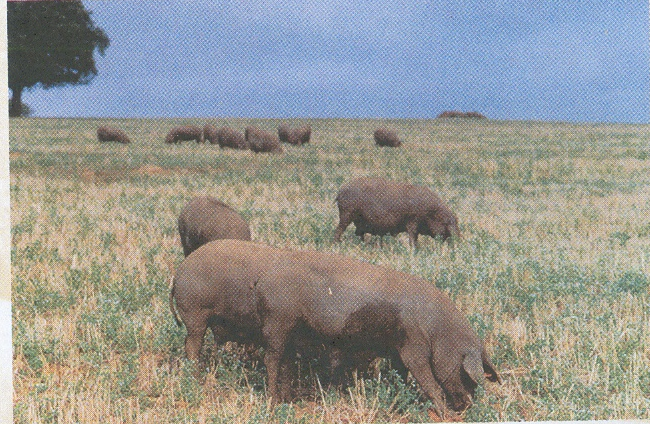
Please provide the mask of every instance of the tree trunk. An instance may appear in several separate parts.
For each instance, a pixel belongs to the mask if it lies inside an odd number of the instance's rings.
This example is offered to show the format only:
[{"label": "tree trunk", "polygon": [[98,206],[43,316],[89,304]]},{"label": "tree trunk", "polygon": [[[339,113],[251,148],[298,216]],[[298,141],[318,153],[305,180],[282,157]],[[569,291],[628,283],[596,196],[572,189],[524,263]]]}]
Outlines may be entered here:
[{"label": "tree trunk", "polygon": [[23,111],[22,110],[22,92],[24,87],[16,87],[12,89],[12,96],[9,109],[9,117],[17,117],[22,116]]}]

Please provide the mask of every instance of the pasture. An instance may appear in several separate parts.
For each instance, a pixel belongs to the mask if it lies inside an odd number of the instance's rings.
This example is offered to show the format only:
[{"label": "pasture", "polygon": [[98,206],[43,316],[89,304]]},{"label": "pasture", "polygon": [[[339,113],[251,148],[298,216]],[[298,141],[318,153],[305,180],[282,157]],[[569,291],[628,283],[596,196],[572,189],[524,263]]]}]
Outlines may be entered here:
[{"label": "pasture", "polygon": [[[412,382],[403,382],[382,361],[343,392],[322,388],[308,366],[301,369],[302,399],[270,409],[265,394],[265,369],[259,361],[243,355],[234,344],[216,350],[209,335],[203,352],[209,367],[197,380],[183,360],[185,329],[177,327],[168,309],[169,279],[183,257],[175,220],[186,202],[195,195],[213,195],[239,211],[250,223],[253,240],[276,246],[337,252],[423,277],[449,294],[480,336],[504,381],[502,386],[490,382],[478,390],[473,406],[462,415],[464,421],[568,420],[650,418],[650,127],[645,125],[577,124],[449,119],[433,120],[75,119],[10,119],[11,237],[14,367],[14,420],[22,423],[71,422],[403,422],[431,420],[427,403]],[[453,248],[422,235],[418,251],[410,250],[406,234],[361,242],[350,225],[340,245],[332,242],[339,215],[334,200],[342,183],[363,175],[407,181],[434,189],[458,215],[463,240]],[[191,142],[169,146],[162,141],[171,126],[208,123],[242,130],[249,124],[274,132],[280,122],[312,125],[312,142],[300,147],[284,144],[282,155],[257,154]],[[99,144],[94,131],[102,123],[125,129],[133,144]],[[400,148],[375,147],[372,132],[381,125],[395,129],[404,143]]]}]

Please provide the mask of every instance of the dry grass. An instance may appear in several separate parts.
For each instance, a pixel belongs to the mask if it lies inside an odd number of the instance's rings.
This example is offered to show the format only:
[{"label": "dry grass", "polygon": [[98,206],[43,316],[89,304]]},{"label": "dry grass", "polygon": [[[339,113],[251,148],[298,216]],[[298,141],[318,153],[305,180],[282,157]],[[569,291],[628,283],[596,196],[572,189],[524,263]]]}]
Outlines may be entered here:
[{"label": "dry grass", "polygon": [[[274,245],[335,251],[425,277],[449,293],[483,339],[505,381],[503,385],[487,384],[462,420],[557,420],[650,418],[650,170],[649,127],[625,125],[578,125],[520,122],[452,122],[440,121],[310,120],[313,142],[301,147],[286,146],[284,155],[259,155],[188,142],[176,147],[162,143],[169,127],[186,124],[205,124],[207,120],[118,120],[105,123],[121,127],[134,139],[131,146],[99,144],[94,138],[99,119],[18,119],[10,121],[10,139],[15,419],[19,422],[401,422],[435,420],[412,382],[403,384],[382,365],[377,373],[359,378],[348,391],[321,390],[314,375],[305,372],[301,383],[308,394],[295,403],[270,409],[265,394],[265,371],[258,362],[244,361],[233,346],[217,350],[207,342],[205,356],[211,367],[197,381],[182,360],[184,331],[173,323],[167,304],[169,278],[183,258],[175,221],[186,200],[198,194],[212,194],[240,211],[250,223],[254,239]],[[338,217],[334,199],[341,184],[359,175],[376,175],[426,185],[438,191],[459,215],[464,240],[453,250],[424,236],[419,252],[409,250],[406,235],[361,244],[349,228],[339,246],[331,241]],[[384,124],[396,129],[405,141],[401,149],[375,148],[371,131]],[[279,121],[232,119],[213,122],[239,129],[251,124],[273,132]]]}]

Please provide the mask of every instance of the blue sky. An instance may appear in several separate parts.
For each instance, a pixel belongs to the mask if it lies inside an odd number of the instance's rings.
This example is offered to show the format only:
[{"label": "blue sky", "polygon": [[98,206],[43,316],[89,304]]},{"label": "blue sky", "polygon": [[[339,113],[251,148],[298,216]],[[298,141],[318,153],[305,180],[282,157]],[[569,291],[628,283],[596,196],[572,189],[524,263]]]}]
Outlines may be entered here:
[{"label": "blue sky", "polygon": [[99,74],[88,86],[31,90],[23,96],[36,116],[203,117],[307,117],[432,118],[444,110],[475,110],[495,119],[646,123],[650,121],[650,47],[648,2],[644,0],[571,2],[495,0],[487,3],[467,0],[435,1],[346,1],[326,0],[291,3],[277,0],[257,2],[239,1],[92,1],[84,2],[96,23],[105,30],[112,42],[104,57],[98,57]]}]

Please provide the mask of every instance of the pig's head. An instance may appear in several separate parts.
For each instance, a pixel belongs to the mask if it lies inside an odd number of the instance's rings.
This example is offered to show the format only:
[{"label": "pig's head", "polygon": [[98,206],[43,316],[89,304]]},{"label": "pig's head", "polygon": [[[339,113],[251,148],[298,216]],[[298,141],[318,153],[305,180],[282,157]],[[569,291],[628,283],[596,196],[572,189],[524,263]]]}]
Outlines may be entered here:
[{"label": "pig's head", "polygon": [[461,236],[456,216],[449,210],[435,210],[427,215],[426,222],[430,233],[432,237],[440,236],[444,242],[446,240],[451,243],[454,240],[459,240]]}]

